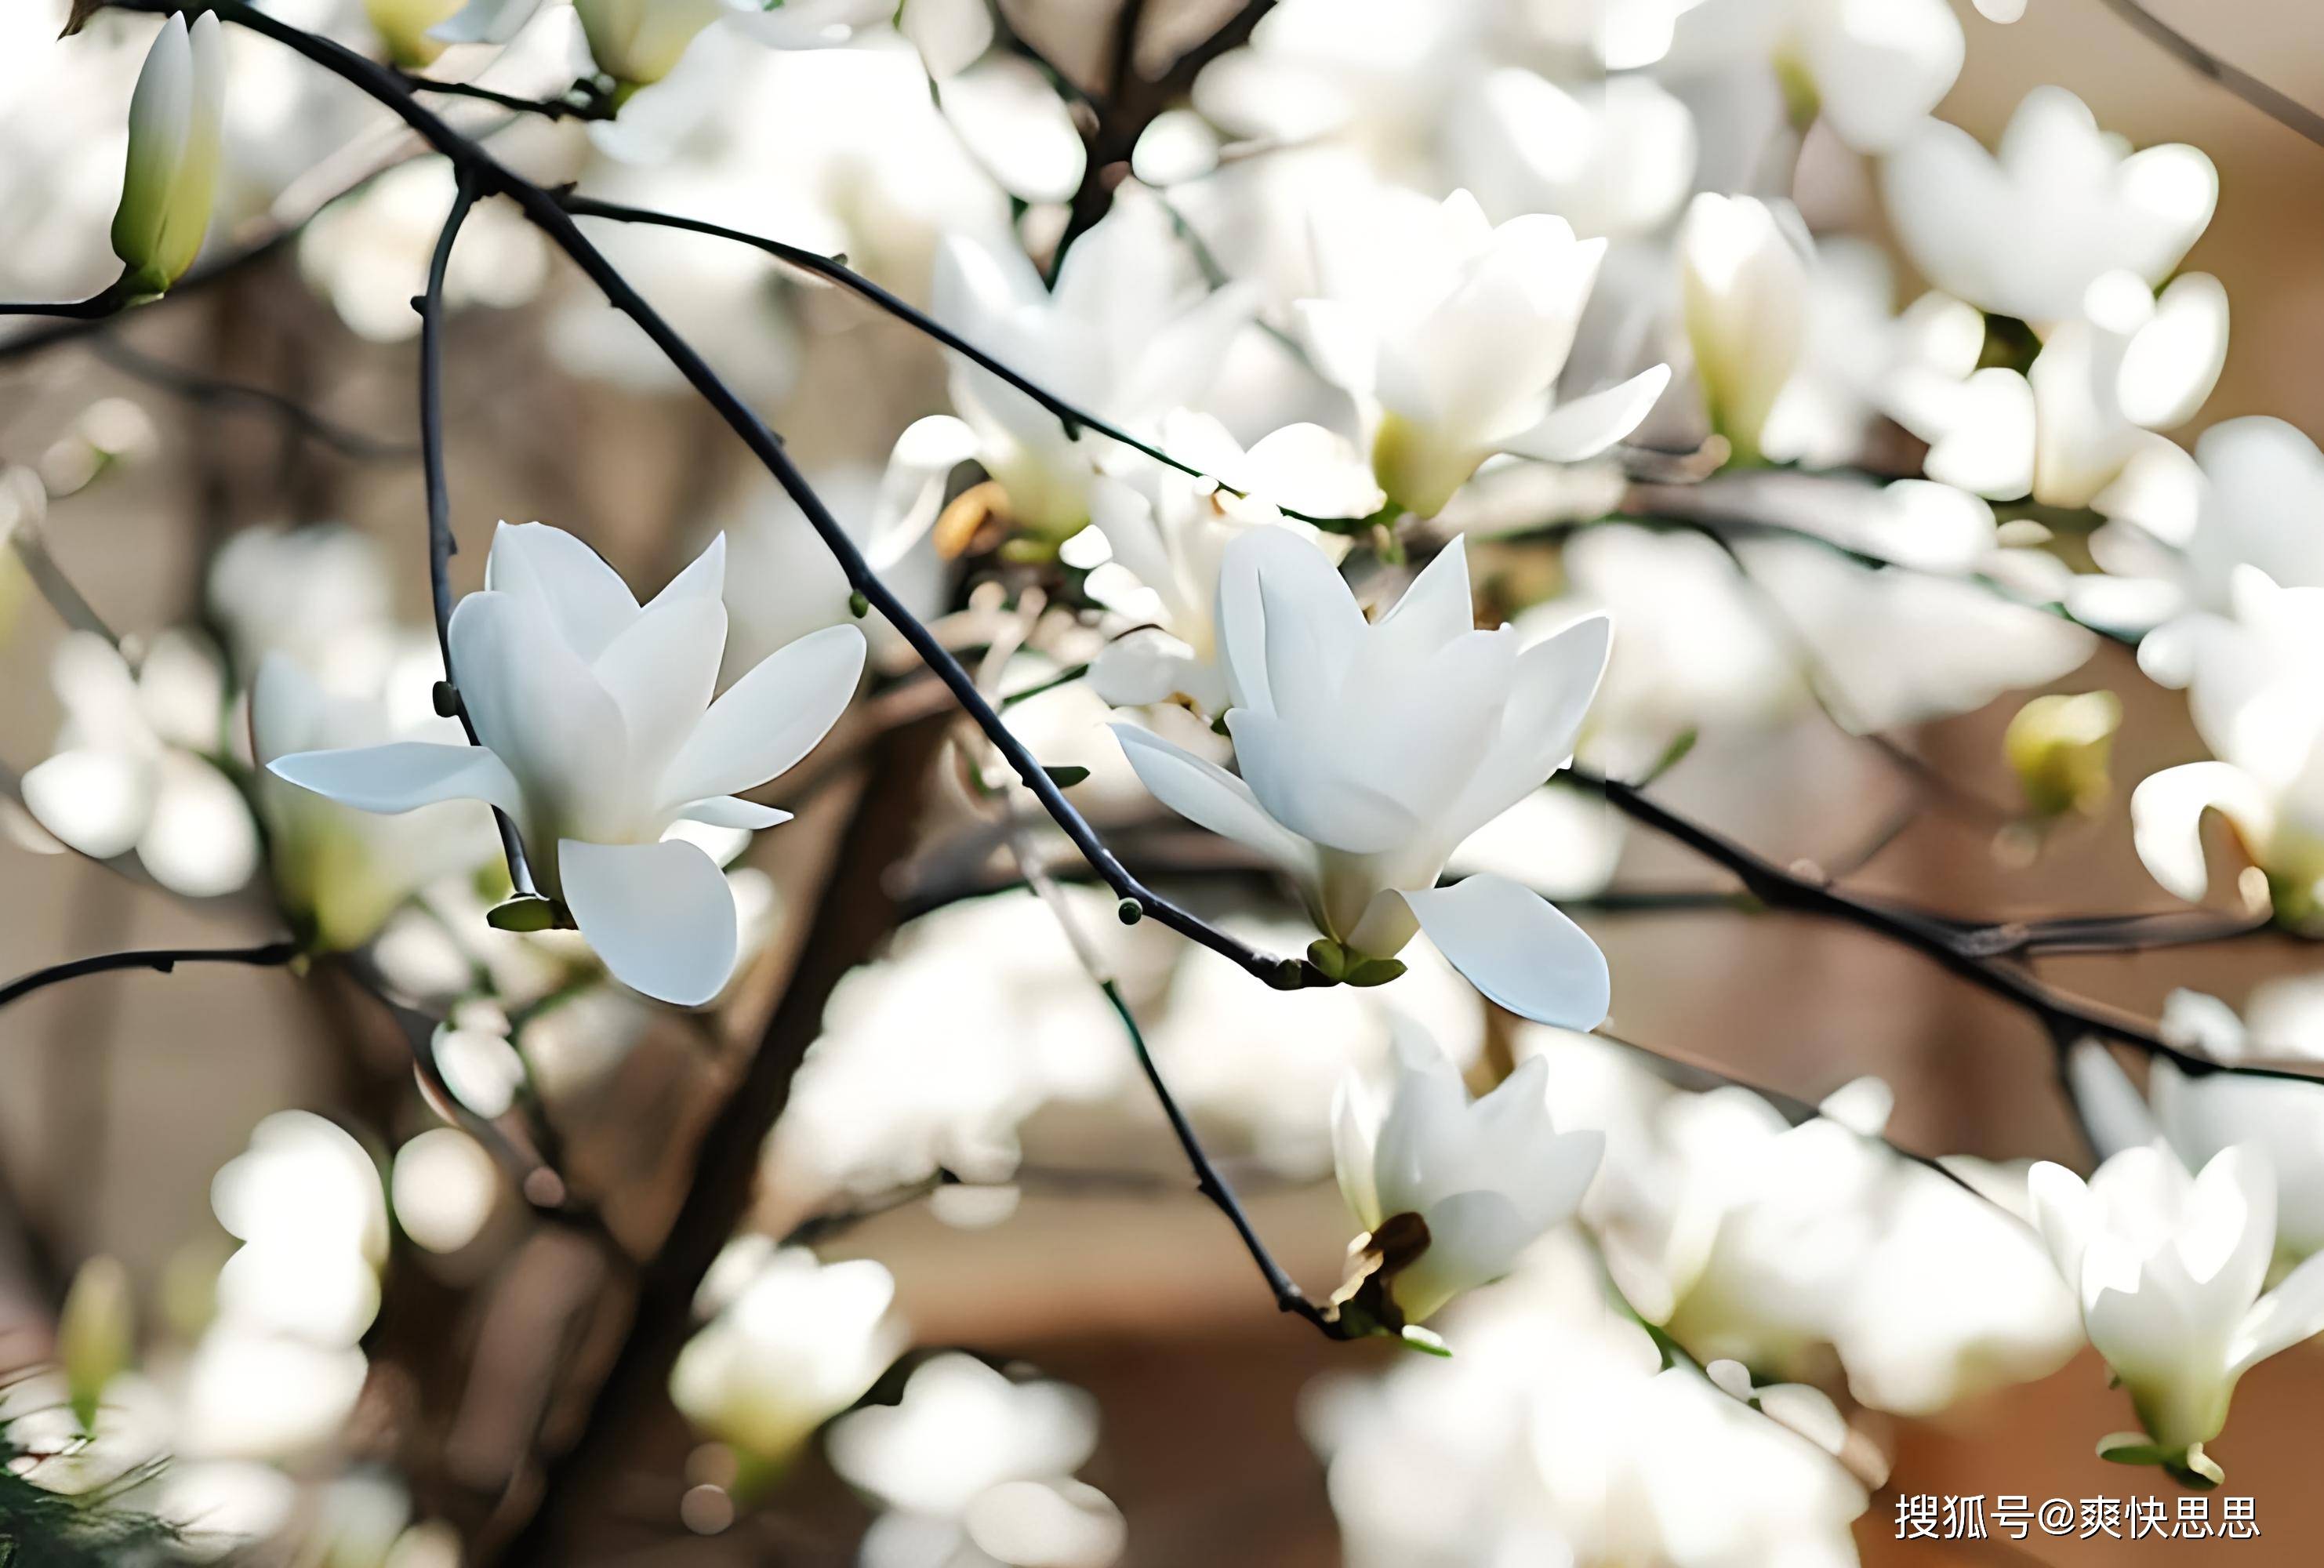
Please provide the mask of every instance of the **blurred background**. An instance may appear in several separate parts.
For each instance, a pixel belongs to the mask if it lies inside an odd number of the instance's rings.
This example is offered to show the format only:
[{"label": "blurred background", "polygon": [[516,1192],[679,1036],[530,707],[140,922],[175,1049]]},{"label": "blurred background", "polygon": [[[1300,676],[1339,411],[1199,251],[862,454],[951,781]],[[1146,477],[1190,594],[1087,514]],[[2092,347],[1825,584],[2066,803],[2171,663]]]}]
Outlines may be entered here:
[{"label": "blurred background", "polygon": [[[1279,1316],[1231,1231],[1194,1193],[1167,1127],[1048,911],[1020,888],[951,730],[896,648],[879,648],[881,687],[774,798],[800,813],[735,863],[755,945],[716,1009],[679,1014],[611,987],[567,946],[475,932],[475,890],[430,886],[363,952],[300,968],[141,971],[52,987],[0,1013],[0,1362],[30,1370],[58,1358],[58,1310],[91,1263],[134,1310],[117,1439],[249,1561],[431,1563],[522,1526],[549,1455],[579,1443],[586,1480],[553,1562],[1509,1566],[1566,1561],[1501,1526],[1479,1480],[1541,1431],[1494,1402],[1538,1373],[1521,1348],[1470,1356],[1452,1319],[1461,1405],[1386,1342],[1335,1344]],[[61,847],[18,812],[0,846],[0,976],[112,948],[260,943],[281,933],[243,808],[171,788],[189,736],[230,760],[258,652],[365,637],[381,671],[429,659],[410,311],[451,178],[342,86],[235,36],[231,180],[211,254],[263,251],[166,304],[29,349],[0,337],[0,462],[37,476],[42,547],[128,650],[112,676],[65,657],[70,629],[23,572],[0,583],[0,757],[21,776],[75,730],[152,769],[141,851],[101,865]],[[1847,734],[1807,698],[1795,671],[1721,695],[1715,722],[1656,791],[1784,863],[1808,862],[1900,900],[1972,917],[2171,910],[2132,851],[2125,798],[2148,773],[2203,754],[2178,696],[2100,641],[2070,669],[1874,740]],[[1730,890],[1702,863],[1554,789],[1499,844],[1604,946],[1615,976],[1609,1033],[1813,1102],[1868,1074],[1893,1088],[1897,1143],[2002,1163],[2054,1157],[2088,1168],[2042,1032],[2023,1015],[1863,934],[1704,903]],[[1080,176],[1077,131],[1005,72],[950,111],[1001,124],[964,140],[884,29],[838,51],[703,49],[609,127],[480,115],[497,152],[544,180],[840,251],[906,297],[924,300],[936,237],[949,231],[1053,243]],[[736,583],[760,586],[770,649],[842,599],[793,512],[708,410],[504,204],[477,213],[452,270],[447,401],[457,587],[479,584],[494,519],[551,521],[593,542],[642,592],[727,532]],[[1900,1367],[1943,1358],[1943,1397],[1853,1398],[1830,1347],[1802,1347],[1772,1372],[1834,1391],[1886,1475],[1846,1527],[1865,1563],[2310,1562],[2324,1505],[2307,1482],[2324,1358],[2312,1345],[2255,1375],[2221,1444],[2232,1494],[2256,1499],[2256,1539],[2163,1542],[2046,1536],[2009,1544],[1896,1541],[1897,1495],[2148,1496],[2162,1479],[2100,1462],[2089,1447],[2129,1423],[2087,1349],[1998,1333],[1959,1346],[1897,1305],[1883,1347]],[[1384,1052],[1393,1010],[1423,1022],[1480,1082],[1546,1052],[1579,1100],[1611,1088],[1620,1056],[1496,1014],[1431,955],[1382,992],[1264,994],[1150,926],[1124,930],[1109,899],[1074,886],[1068,907],[1119,967],[1176,1087],[1284,1262],[1313,1292],[1335,1283],[1350,1225],[1332,1178],[1327,1114],[1333,1084]],[[2183,441],[2210,422],[2267,412],[2324,435],[2324,152],[2213,87],[2089,0],[2039,0],[2002,29],[1957,6],[1969,41],[1941,114],[1989,143],[2031,88],[2061,82],[2138,144],[2183,141],[2217,163],[2220,197],[2190,264],[2219,277],[2234,300],[2236,335],[2216,391]],[[860,513],[901,430],[951,406],[933,346],[856,302],[707,239],[609,229],[605,248]],[[671,1398],[667,1379],[613,1409],[591,1392],[625,1342],[626,1286],[598,1235],[543,1217],[415,1078],[410,1051],[429,1021],[381,1001],[384,983],[458,1038],[444,1056],[452,1093],[547,1156],[617,1247],[650,1258],[676,1221],[697,1157],[760,1053],[806,1055],[745,1213],[691,1323]],[[62,5],[23,0],[0,23],[0,269],[15,298],[70,297],[100,287],[127,88],[149,19],[104,16],[70,43],[52,42]],[[1295,952],[1305,938],[1296,908],[1212,840],[1157,812],[1079,686],[1010,710],[1045,760],[1093,768],[1084,807],[1172,893]],[[2190,989],[2242,1008],[2258,987],[2314,973],[2298,939],[2269,932],[2232,945],[2043,961],[2058,985],[2147,1016]],[[2029,697],[2116,693],[2115,789],[2069,820],[2027,828],[2003,734]],[[2156,0],[2153,8],[2294,98],[2324,106],[2324,11],[2271,0]],[[1011,569],[992,552],[941,558],[932,542],[896,569],[921,608],[964,647],[990,646],[1022,609]],[[1818,234],[1886,232],[1868,161],[1819,127],[1789,191]],[[1085,81],[1102,80],[1112,0],[1006,5],[1016,27]],[[1556,547],[1517,539],[1471,544],[1513,605],[1587,598],[1590,581]],[[1452,70],[1368,4],[1343,25],[1350,73]],[[1159,69],[1234,8],[1157,0],[1139,10],[1140,69]],[[1474,1303],[1481,1343],[1570,1287],[1558,1257]],[[1966,1221],[1858,1255],[1854,1268],[1941,1270],[1942,1248],[1984,1246]],[[1273,395],[1282,367],[1243,344],[1217,397],[1222,419]],[[1232,201],[1184,194],[1223,253],[1259,249]],[[363,45],[361,7],[272,8]],[[1712,1512],[1733,1505],[1706,1474],[1668,1481]],[[1065,662],[1035,650],[1004,664],[1013,689]],[[1625,563],[1649,584],[1692,582],[1697,564]],[[1736,669],[1766,634],[1700,658]],[[508,90],[553,91],[561,58]],[[424,708],[427,676],[383,687]]]}]

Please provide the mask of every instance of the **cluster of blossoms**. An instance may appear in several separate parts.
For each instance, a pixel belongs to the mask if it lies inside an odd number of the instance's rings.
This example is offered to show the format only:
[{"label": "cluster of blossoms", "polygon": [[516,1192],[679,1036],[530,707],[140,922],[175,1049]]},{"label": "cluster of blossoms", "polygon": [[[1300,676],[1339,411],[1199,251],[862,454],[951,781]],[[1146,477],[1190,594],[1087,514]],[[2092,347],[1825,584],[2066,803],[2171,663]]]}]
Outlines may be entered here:
[{"label": "cluster of blossoms", "polygon": [[[1047,765],[1009,780],[964,742],[965,789],[1043,896],[931,913],[836,989],[764,1161],[792,1203],[927,1185],[963,1225],[1011,1212],[1036,1111],[1120,1100],[1130,1073],[1087,1044],[1151,1002],[1161,1075],[1291,1177],[1335,1176],[1355,1238],[1319,1326],[1476,1359],[1319,1388],[1312,1424],[1354,1563],[1854,1561],[1847,1530],[1881,1480],[1825,1391],[1907,1418],[2054,1372],[2087,1342],[2140,1423],[2098,1451],[2209,1487],[2239,1379],[2324,1328],[2324,1086],[2153,1064],[2142,1090],[2095,1041],[2072,1047],[2067,1080],[2098,1167],[1912,1164],[1886,1141],[1889,1091],[1861,1078],[1812,1107],[1653,1072],[1599,1030],[1639,987],[1554,900],[1602,890],[1621,849],[1560,774],[1657,775],[1701,747],[1734,759],[1815,707],[1845,736],[1884,735],[2067,678],[2110,636],[2186,706],[2209,757],[2154,770],[2128,798],[2135,851],[2159,887],[2191,903],[2210,890],[2206,812],[2233,825],[2245,906],[2299,932],[2324,924],[2324,452],[2281,420],[2234,419],[2180,445],[2227,364],[2227,290],[2183,264],[2212,219],[2219,176],[2192,146],[2133,147],[2062,87],[2027,94],[1991,149],[1932,114],[1963,67],[1962,26],[1941,0],[1609,0],[1581,27],[1560,8],[1456,0],[1405,26],[1348,20],[1342,0],[1283,0],[1108,166],[982,0],[367,0],[374,44],[424,91],[461,88],[593,122],[567,151],[587,183],[685,186],[721,217],[788,209],[951,335],[944,368],[878,469],[831,475],[851,562],[798,501],[756,493],[650,599],[578,533],[504,521],[434,648],[393,618],[373,547],[343,530],[247,530],[214,564],[207,619],[225,645],[74,630],[51,665],[66,722],[19,791],[38,835],[197,899],[235,893],[263,870],[305,955],[345,955],[436,1013],[437,1100],[486,1124],[621,1056],[658,1015],[731,997],[784,913],[744,855],[791,812],[757,798],[945,649],[979,650],[976,715]],[[742,1502],[779,1481],[822,1430],[833,1468],[883,1507],[867,1563],[1111,1563],[1125,1526],[1080,1471],[1098,1442],[1086,1397],[951,1354],[919,1363],[893,1407],[856,1408],[907,1348],[890,1274],[743,1237],[704,1281],[669,1390]],[[363,1390],[390,1220],[371,1155],[325,1122],[270,1122],[218,1189],[235,1252],[176,1398],[196,1461],[273,1462],[327,1442]],[[1278,991],[1227,991],[1150,923],[1099,942],[1015,831],[1036,786],[1069,828],[1163,809],[1287,895],[1275,918],[1202,920],[1221,949],[1289,948]],[[237,189],[226,33],[208,13],[161,23],[132,92],[109,300],[146,301],[181,283]],[[368,337],[407,330],[363,302],[428,263],[449,180],[428,163],[347,197],[301,243],[306,274]],[[2026,798],[2003,842],[2027,853],[2106,805],[2118,698],[2061,690],[2024,704],[2004,745]],[[388,1181],[400,1232],[435,1252],[488,1243],[499,1175],[465,1132],[401,1140]],[[810,355],[815,304],[672,263],[672,286],[777,392]],[[2323,1055],[2295,997],[2176,1001],[2165,1034],[2213,1064]],[[1803,144],[1850,163],[1925,292],[1901,300],[1888,253],[1810,220]],[[547,271],[529,230],[478,263],[432,280],[453,304],[522,304]],[[281,1377],[311,1395],[255,1438],[204,1426],[218,1379]],[[64,1389],[87,1433],[98,1398],[169,1401],[112,1366]],[[561,318],[566,362],[632,383],[623,354]],[[273,1529],[289,1482],[231,1475]],[[310,1184],[323,1221],[248,1197]],[[1716,1529],[1690,1488],[1727,1488]],[[1157,901],[1115,884],[1132,927]]]}]

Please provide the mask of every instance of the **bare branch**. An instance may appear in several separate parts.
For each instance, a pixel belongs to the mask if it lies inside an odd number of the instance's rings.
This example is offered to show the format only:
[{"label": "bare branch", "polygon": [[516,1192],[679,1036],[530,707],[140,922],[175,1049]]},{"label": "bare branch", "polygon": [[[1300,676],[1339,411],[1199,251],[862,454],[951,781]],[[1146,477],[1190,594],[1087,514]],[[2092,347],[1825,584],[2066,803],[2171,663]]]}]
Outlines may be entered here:
[{"label": "bare branch", "polygon": [[297,961],[302,949],[294,942],[280,941],[258,945],[235,948],[189,948],[130,950],[72,960],[36,970],[0,987],[0,1008],[50,985],[97,973],[143,968],[168,974],[180,964],[217,964],[279,968]]}]

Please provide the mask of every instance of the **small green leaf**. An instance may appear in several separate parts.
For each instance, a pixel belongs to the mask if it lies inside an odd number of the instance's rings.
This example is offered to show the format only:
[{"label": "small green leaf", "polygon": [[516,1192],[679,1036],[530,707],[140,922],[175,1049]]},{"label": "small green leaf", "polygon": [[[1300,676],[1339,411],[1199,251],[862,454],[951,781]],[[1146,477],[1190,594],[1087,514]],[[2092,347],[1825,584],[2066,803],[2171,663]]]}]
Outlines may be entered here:
[{"label": "small green leaf", "polygon": [[1070,789],[1084,780],[1090,776],[1090,769],[1080,766],[1064,766],[1046,767],[1042,770],[1059,789]]},{"label": "small green leaf", "polygon": [[487,923],[499,930],[521,933],[540,932],[571,925],[570,919],[561,918],[563,912],[552,900],[528,895],[520,895],[507,899],[487,911]]},{"label": "small green leaf", "polygon": [[1349,956],[1343,947],[1336,942],[1325,936],[1312,942],[1307,950],[1308,961],[1329,979],[1335,981],[1344,980],[1348,973]]},{"label": "small green leaf", "polygon": [[1350,964],[1343,978],[1347,984],[1357,987],[1373,987],[1392,982],[1406,972],[1406,964],[1397,958],[1363,957]]}]

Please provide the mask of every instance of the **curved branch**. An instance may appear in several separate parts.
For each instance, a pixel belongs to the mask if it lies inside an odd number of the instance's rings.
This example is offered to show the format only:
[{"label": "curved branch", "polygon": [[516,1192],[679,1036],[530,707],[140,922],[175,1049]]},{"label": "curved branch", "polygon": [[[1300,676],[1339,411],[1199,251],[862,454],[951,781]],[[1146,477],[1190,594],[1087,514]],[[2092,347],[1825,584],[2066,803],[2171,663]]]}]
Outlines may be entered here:
[{"label": "curved branch", "polygon": [[52,984],[101,973],[143,968],[168,974],[180,964],[216,964],[278,968],[297,961],[302,950],[296,942],[280,941],[249,947],[214,949],[194,948],[131,950],[72,960],[36,970],[0,987],[0,1008]]},{"label": "curved branch", "polygon": [[[614,203],[561,190],[555,193],[558,205],[574,216],[667,227],[720,238],[756,248],[786,263],[844,287],[1023,392],[1057,419],[1070,438],[1088,429],[1127,447],[1188,477],[1210,479],[1229,493],[1240,497],[1247,493],[1071,402],[1014,369],[836,258],[766,236],[703,220]],[[1343,532],[1364,523],[1365,519],[1318,516],[1277,503],[1277,512],[1318,527]]]},{"label": "curved branch", "polygon": [[2137,0],[2100,0],[2109,10],[2194,72],[2208,78],[2275,121],[2319,146],[2324,146],[2324,115],[2301,104],[2249,73],[2220,59],[2152,14]]},{"label": "curved branch", "polygon": [[535,99],[506,94],[469,82],[440,80],[399,71],[397,79],[407,91],[463,97],[487,103],[516,113],[533,115],[551,120],[604,121],[612,119],[615,112],[609,97],[594,83],[576,82],[567,97]]},{"label": "curved branch", "polygon": [[318,415],[293,398],[272,390],[210,377],[157,359],[132,347],[113,334],[99,334],[89,349],[99,359],[122,373],[199,406],[239,404],[272,415],[290,429],[350,458],[366,461],[401,461],[419,454],[414,444],[380,439]]},{"label": "curved branch", "polygon": [[100,292],[81,300],[62,302],[34,302],[0,301],[0,316],[37,316],[72,321],[95,321],[107,318],[124,310],[133,300],[124,283],[117,281]]}]

